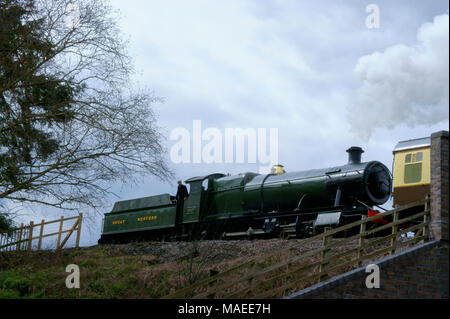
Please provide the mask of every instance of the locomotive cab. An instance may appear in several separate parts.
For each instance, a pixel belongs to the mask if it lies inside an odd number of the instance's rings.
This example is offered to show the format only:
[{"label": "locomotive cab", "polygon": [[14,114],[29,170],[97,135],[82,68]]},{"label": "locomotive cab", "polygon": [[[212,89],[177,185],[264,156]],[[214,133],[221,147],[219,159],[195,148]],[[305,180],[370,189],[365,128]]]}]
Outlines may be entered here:
[{"label": "locomotive cab", "polygon": [[226,176],[223,174],[216,173],[211,175],[193,177],[185,181],[190,187],[189,197],[185,200],[183,209],[182,224],[182,237],[196,237],[200,236],[199,232],[201,231],[202,226],[205,215],[208,198],[209,190],[214,179]]}]

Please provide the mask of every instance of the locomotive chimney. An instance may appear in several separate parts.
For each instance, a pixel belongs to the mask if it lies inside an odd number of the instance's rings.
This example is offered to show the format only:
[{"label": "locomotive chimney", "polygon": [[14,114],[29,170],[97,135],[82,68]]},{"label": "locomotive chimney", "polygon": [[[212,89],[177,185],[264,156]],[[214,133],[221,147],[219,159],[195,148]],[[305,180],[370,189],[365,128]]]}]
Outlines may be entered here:
[{"label": "locomotive chimney", "polygon": [[357,164],[361,163],[361,154],[364,152],[362,148],[360,147],[353,146],[348,149],[345,151],[349,153],[349,159],[348,164]]}]

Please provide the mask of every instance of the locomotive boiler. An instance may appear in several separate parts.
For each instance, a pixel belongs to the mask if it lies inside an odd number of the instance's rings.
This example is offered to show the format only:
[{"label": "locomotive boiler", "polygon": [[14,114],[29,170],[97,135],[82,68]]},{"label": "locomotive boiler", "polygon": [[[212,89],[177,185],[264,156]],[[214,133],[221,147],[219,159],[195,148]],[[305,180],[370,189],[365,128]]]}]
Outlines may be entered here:
[{"label": "locomotive boiler", "polygon": [[105,215],[102,235],[98,243],[115,242],[144,239],[161,240],[187,239],[198,238],[230,238],[260,236],[287,236],[306,237],[322,231],[324,227],[333,227],[340,226],[359,219],[375,206],[383,205],[390,197],[392,190],[392,181],[390,170],[379,161],[361,162],[363,150],[359,147],[352,147],[347,150],[349,159],[346,164],[329,168],[295,172],[285,172],[281,165],[274,166],[270,174],[243,173],[231,176],[216,174],[191,178],[185,181],[190,187],[190,194],[185,202],[181,218],[177,218],[174,197],[166,194],[124,201],[116,202],[111,212]]}]

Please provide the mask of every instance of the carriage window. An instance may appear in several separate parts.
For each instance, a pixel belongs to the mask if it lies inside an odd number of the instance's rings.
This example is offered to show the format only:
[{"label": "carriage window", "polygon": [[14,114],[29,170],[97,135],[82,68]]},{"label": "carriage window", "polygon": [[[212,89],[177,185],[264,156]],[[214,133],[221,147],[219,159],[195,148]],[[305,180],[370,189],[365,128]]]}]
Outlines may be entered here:
[{"label": "carriage window", "polygon": [[422,175],[422,170],[423,152],[418,152],[416,153],[412,153],[406,154],[405,159],[404,178],[404,182],[405,184],[410,183],[416,183],[421,181]]},{"label": "carriage window", "polygon": [[411,161],[411,155],[413,154],[407,154],[405,158],[405,162],[408,163],[412,162]]},{"label": "carriage window", "polygon": [[416,153],[412,153],[406,154],[405,159],[405,163],[410,163],[421,162],[423,159],[423,152],[418,152]]},{"label": "carriage window", "polygon": [[405,165],[404,178],[404,183],[415,183],[420,182],[422,174],[422,163],[413,163],[415,164],[411,164]]},{"label": "carriage window", "polygon": [[416,161],[419,162],[423,160],[423,154],[422,152],[418,152],[416,156]]}]

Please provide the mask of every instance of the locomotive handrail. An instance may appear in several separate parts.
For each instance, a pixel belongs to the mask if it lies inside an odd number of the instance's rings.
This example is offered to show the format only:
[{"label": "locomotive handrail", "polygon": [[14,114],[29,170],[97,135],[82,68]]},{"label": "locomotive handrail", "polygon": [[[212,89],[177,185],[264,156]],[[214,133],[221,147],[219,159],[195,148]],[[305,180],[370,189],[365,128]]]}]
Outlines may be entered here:
[{"label": "locomotive handrail", "polygon": [[[332,268],[326,268],[298,280],[305,280],[309,278],[322,278],[335,270],[340,269],[351,264],[355,264],[387,252],[394,252],[396,248],[409,243],[415,243],[428,237],[425,229],[429,224],[429,199],[421,200],[348,224],[286,246],[281,249],[262,256],[256,257],[218,274],[197,282],[190,286],[177,291],[164,298],[177,298],[193,292],[201,287],[207,287],[214,282],[218,282],[217,286],[210,290],[194,294],[194,298],[200,298],[213,296],[218,292],[224,292],[231,287],[250,281],[250,285],[235,292],[228,293],[226,297],[230,298],[244,294],[257,286],[259,283],[255,284],[253,279],[303,260],[321,253],[319,260],[302,266],[288,272],[274,275],[269,278],[265,278],[264,283],[270,283],[291,276],[296,273],[305,271],[314,267],[327,265],[333,260],[338,259],[355,252],[359,254],[357,259],[348,261]],[[219,280],[238,271],[268,260],[273,257],[294,249],[320,239],[324,241],[323,245],[304,254],[292,257],[241,277],[237,280],[229,280],[219,284]],[[357,234],[336,242],[326,243],[326,238],[331,238],[336,234],[358,226],[361,226],[361,231]],[[357,247],[326,257],[327,252],[343,244],[360,238],[360,243]],[[370,222],[394,214],[394,220],[386,224],[373,229],[365,230],[365,225]],[[392,228],[392,234],[364,244],[362,239],[375,233]],[[401,219],[395,218],[403,211],[420,205],[426,205],[423,211]],[[367,255],[361,253],[363,249],[371,248],[390,239],[392,241],[390,246]],[[400,244],[395,242],[396,238],[414,230],[424,233]],[[423,222],[397,231],[397,226],[421,217],[425,218]],[[264,293],[269,294],[275,290]]]}]

